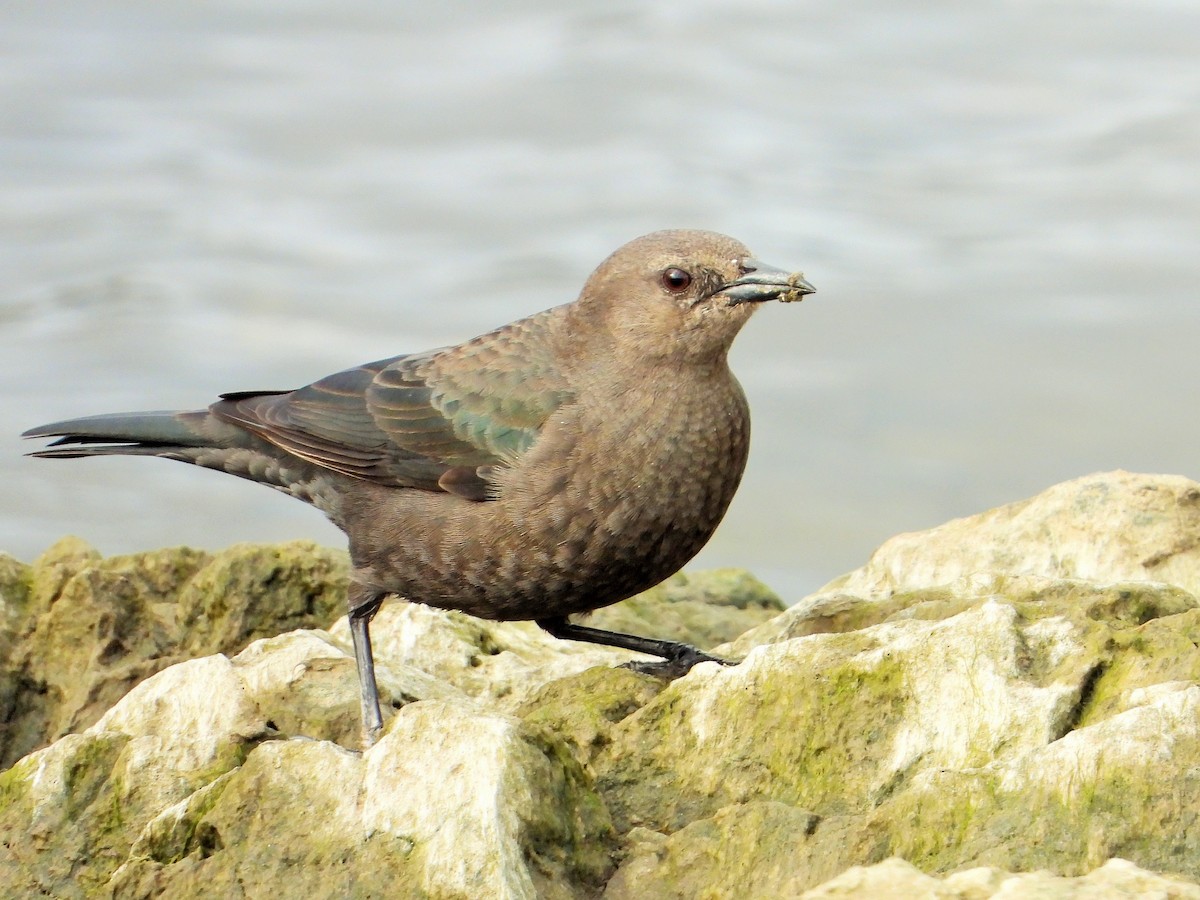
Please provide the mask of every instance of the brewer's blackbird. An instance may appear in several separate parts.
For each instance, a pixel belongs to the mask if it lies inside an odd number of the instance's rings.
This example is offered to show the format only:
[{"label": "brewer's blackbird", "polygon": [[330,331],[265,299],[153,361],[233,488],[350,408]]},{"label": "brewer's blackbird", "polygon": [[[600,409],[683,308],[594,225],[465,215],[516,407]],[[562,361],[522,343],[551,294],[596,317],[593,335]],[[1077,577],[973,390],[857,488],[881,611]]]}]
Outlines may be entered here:
[{"label": "brewer's blackbird", "polygon": [[689,645],[600,630],[570,622],[567,617],[614,603],[659,583],[693,557],[713,534],[740,481],[748,453],[749,419],[746,398],[726,363],[732,341],[762,300],[795,300],[814,290],[803,277],[760,263],[739,241],[704,231],[677,230],[652,233],[619,248],[593,272],[576,301],[531,316],[456,346],[368,363],[292,391],[248,391],[225,394],[205,410],[101,415],[42,425],[24,436],[59,438],[32,456],[58,458],[127,454],[180,460],[267,484],[319,508],[348,535],[352,568],[348,596],[349,620],[360,681],[364,742],[371,745],[382,729],[368,625],[388,594],[497,621],[532,619],[554,637],[610,645],[660,657],[666,662],[640,665],[673,676],[714,658]]}]

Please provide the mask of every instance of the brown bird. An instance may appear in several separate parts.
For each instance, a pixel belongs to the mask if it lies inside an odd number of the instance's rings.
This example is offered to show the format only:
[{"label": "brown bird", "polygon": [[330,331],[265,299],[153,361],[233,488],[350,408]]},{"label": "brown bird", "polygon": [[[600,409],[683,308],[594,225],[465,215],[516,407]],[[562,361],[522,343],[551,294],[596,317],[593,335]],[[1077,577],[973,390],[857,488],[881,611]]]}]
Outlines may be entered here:
[{"label": "brown bird", "polygon": [[60,458],[122,454],[157,456],[201,465],[269,485],[319,508],[348,535],[352,569],[348,595],[349,619],[360,679],[364,740],[370,746],[382,729],[368,624],[388,595],[497,620],[533,620],[555,637],[615,646],[663,658],[664,662],[637,666],[675,677],[701,661],[720,661],[688,645],[590,628],[570,622],[569,616],[618,602],[658,583],[690,560],[710,538],[734,495],[748,457],[749,415],[746,398],[726,362],[732,340],[763,300],[795,300],[814,290],[802,277],[760,263],[740,242],[712,232],[680,230],[652,233],[622,246],[594,271],[576,301],[530,316],[459,345],[368,363],[295,390],[226,393],[206,410],[102,415],[43,425],[24,436],[59,438],[34,456]]}]

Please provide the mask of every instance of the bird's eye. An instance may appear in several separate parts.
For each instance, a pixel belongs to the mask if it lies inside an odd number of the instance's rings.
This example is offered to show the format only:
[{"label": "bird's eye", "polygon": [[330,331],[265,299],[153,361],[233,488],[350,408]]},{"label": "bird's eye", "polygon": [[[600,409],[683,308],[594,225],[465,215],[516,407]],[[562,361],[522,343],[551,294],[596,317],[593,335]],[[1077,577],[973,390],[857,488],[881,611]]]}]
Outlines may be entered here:
[{"label": "bird's eye", "polygon": [[673,267],[665,270],[662,274],[660,279],[662,284],[665,289],[673,293],[680,293],[686,290],[690,285],[692,281],[692,276],[687,272],[679,268]]}]

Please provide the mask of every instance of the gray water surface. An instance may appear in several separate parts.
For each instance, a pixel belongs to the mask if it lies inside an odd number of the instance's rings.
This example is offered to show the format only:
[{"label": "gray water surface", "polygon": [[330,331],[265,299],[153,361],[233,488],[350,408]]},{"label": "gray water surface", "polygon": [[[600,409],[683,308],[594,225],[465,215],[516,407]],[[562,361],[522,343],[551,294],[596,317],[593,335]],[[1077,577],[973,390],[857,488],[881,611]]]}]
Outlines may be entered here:
[{"label": "gray water surface", "polygon": [[223,390],[293,387],[360,362],[464,339],[518,317],[572,299],[590,270],[617,245],[648,230],[682,226],[728,231],[777,266],[803,269],[820,292],[800,305],[763,308],[739,339],[732,358],[755,412],[751,465],[728,519],[695,565],[748,565],[791,600],[857,564],[884,538],[1030,495],[1057,481],[1108,468],[1200,475],[1196,389],[1200,368],[1200,7],[1186,2],[742,2],[411,4],[61,1],[0,6],[0,550],[29,560],[62,534],[78,533],[109,554],[183,543],[208,547],[306,536],[340,547],[342,536],[315,511],[253,484],[167,462],[111,459],[55,463],[22,458],[21,429],[95,411],[202,407]]}]

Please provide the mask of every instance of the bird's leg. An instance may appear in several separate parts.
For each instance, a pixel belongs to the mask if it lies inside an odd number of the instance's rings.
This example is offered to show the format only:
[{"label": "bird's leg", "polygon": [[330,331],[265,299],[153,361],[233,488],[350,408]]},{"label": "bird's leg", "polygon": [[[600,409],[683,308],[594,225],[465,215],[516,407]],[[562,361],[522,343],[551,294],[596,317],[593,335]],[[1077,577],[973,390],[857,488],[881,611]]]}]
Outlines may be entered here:
[{"label": "bird's leg", "polygon": [[702,662],[716,662],[722,665],[735,665],[733,662],[715,657],[685,643],[654,639],[578,625],[570,622],[564,617],[536,619],[539,626],[556,638],[613,646],[663,658],[664,662],[629,662],[625,667],[641,673],[671,678],[679,677],[685,674],[696,664]]},{"label": "bird's leg", "polygon": [[378,739],[382,730],[382,720],[369,629],[370,622],[384,601],[386,594],[351,581],[348,593],[349,623],[360,684],[361,718],[363,749],[369,749]]}]

